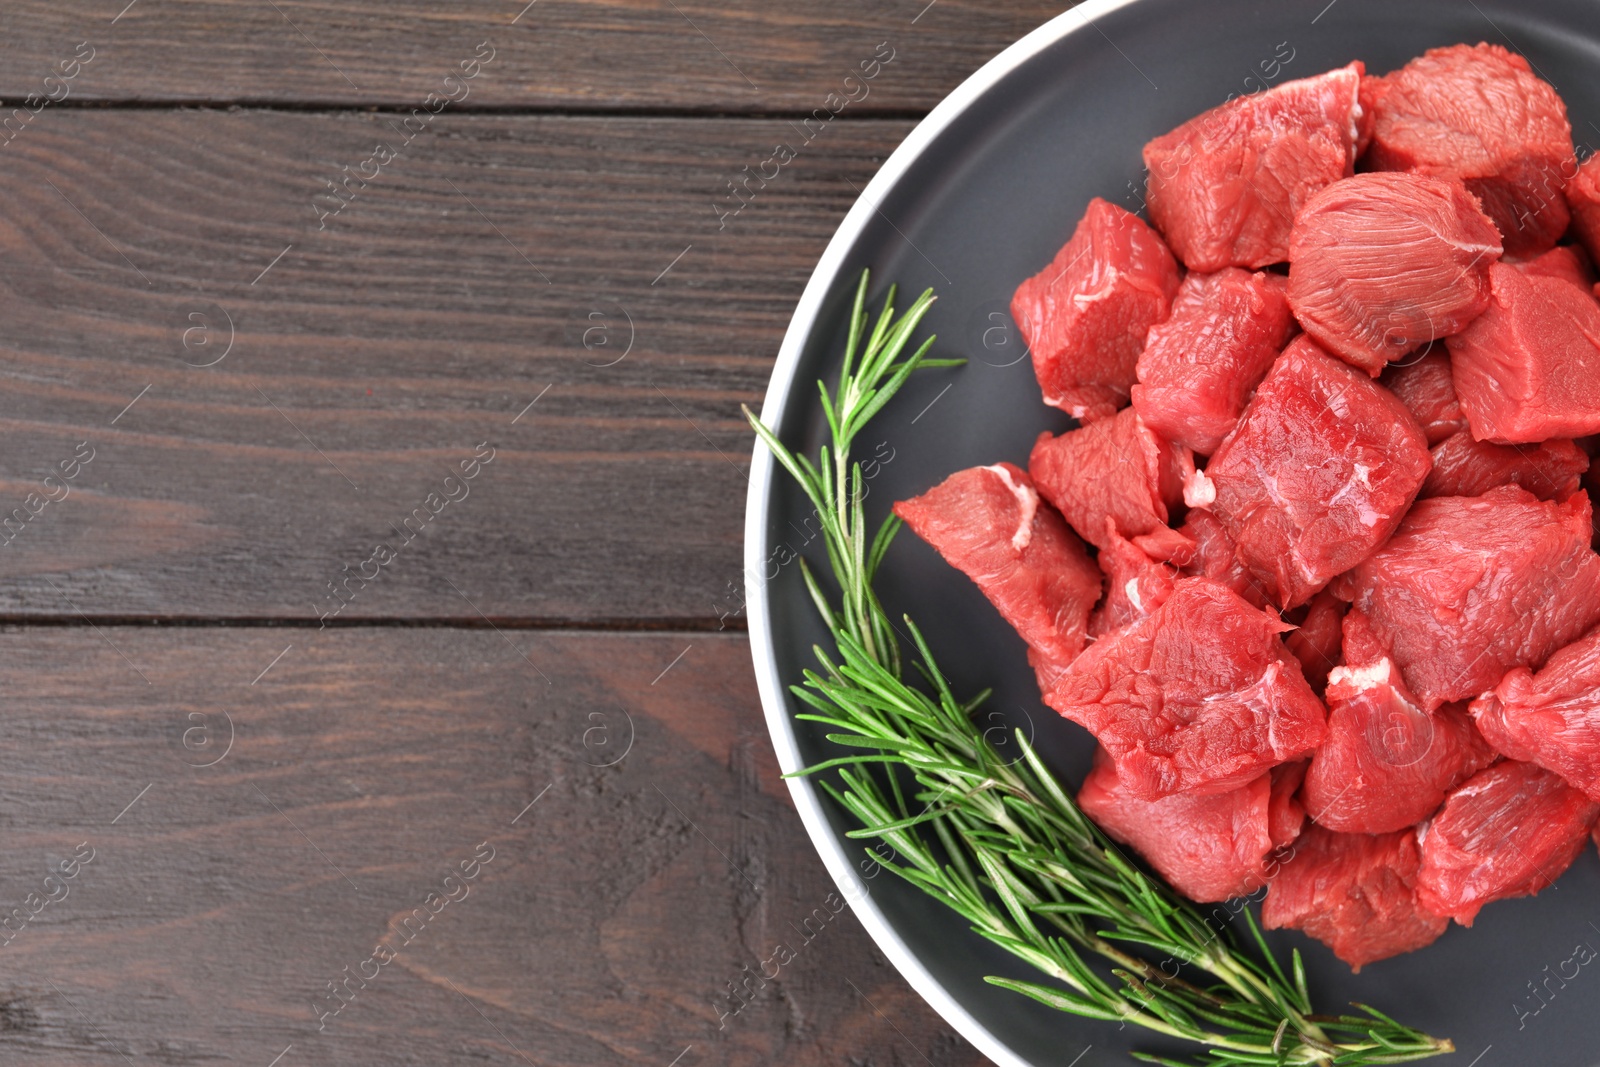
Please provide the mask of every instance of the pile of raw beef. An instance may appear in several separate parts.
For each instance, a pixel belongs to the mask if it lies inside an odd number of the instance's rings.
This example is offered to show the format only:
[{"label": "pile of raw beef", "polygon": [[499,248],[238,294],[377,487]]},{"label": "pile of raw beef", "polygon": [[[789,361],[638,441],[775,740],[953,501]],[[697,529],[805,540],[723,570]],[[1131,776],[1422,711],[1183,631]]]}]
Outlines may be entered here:
[{"label": "pile of raw beef", "polygon": [[1145,146],[1150,224],[1097,198],[1052,263],[1020,285],[1012,303],[1046,401],[1080,420],[1080,428],[1036,442],[1026,471],[1006,463],[966,470],[894,510],[925,540],[975,581],[1027,642],[1046,703],[1095,735],[1101,748],[1078,799],[1087,813],[1194,901],[1219,901],[1265,889],[1264,924],[1305,929],[1355,967],[1425,945],[1493,900],[1538,893],[1575,861],[1600,816],[1600,572],[1586,475],[1600,435],[1600,316],[1591,264],[1600,253],[1600,158],[1579,166],[1563,101],[1521,56],[1484,44],[1434,50],[1385,77],[1366,76],[1361,62],[1223,104]]}]

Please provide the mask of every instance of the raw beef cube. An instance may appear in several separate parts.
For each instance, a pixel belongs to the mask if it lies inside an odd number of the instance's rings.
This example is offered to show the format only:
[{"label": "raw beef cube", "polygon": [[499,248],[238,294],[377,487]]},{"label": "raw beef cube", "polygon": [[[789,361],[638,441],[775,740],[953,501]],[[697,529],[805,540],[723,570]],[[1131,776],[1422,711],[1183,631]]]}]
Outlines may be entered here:
[{"label": "raw beef cube", "polygon": [[1556,773],[1594,799],[1600,802],[1600,631],[1596,631],[1556,652],[1536,675],[1524,667],[1512,669],[1492,691],[1471,702],[1471,711],[1485,737],[1498,751],[1513,759],[1534,763]]},{"label": "raw beef cube", "polygon": [[1099,552],[1098,563],[1106,578],[1106,592],[1103,601],[1090,617],[1088,631],[1090,638],[1096,638],[1137,621],[1152,613],[1171,594],[1176,570],[1166,563],[1153,559],[1138,547],[1116,533],[1114,522],[1108,516],[1106,520],[1108,545]]},{"label": "raw beef cube", "polygon": [[1575,494],[1562,503],[1544,502],[1516,486],[1504,486],[1475,497],[1441,497],[1418,501],[1387,544],[1340,580],[1333,592],[1351,601],[1369,620],[1373,630],[1391,649],[1407,686],[1429,712],[1445,702],[1473,698],[1496,684],[1506,671],[1518,666],[1535,666],[1600,620],[1600,559],[1591,548],[1592,514],[1587,494]]},{"label": "raw beef cube", "polygon": [[1382,383],[1396,395],[1412,414],[1422,428],[1430,446],[1437,444],[1457,432],[1468,428],[1456,397],[1450,362],[1443,346],[1432,346],[1422,357],[1391,364],[1383,374]]},{"label": "raw beef cube", "polygon": [[1592,257],[1600,257],[1600,156],[1592,155],[1579,166],[1574,176],[1565,188],[1565,196],[1571,212],[1573,229]]},{"label": "raw beef cube", "polygon": [[1131,407],[1114,416],[1053,437],[1048,433],[1041,434],[1030,454],[1029,470],[1039,490],[1083,538],[1101,548],[1109,546],[1107,517],[1113,520],[1115,530],[1154,557],[1164,559],[1186,554],[1181,548],[1187,541],[1166,526],[1169,508],[1182,498],[1183,465],[1180,451],[1149,429]]},{"label": "raw beef cube", "polygon": [[1029,346],[1045,402],[1087,422],[1108,417],[1128,400],[1137,362],[1150,327],[1166,318],[1179,285],[1178,267],[1162,239],[1141,219],[1102,199],[1095,198],[1072,236],[1049,266],[1017,287],[1010,310]]},{"label": "raw beef cube", "polygon": [[1078,805],[1109,837],[1136,850],[1176,891],[1196,902],[1217,902],[1248,894],[1265,884],[1264,861],[1274,845],[1269,832],[1270,784],[1265,773],[1239,788],[1206,796],[1180,794],[1153,801],[1140,798],[1120,781],[1113,761],[1105,749],[1098,749],[1093,768],[1078,793]]},{"label": "raw beef cube", "polygon": [[1306,818],[1306,811],[1297,795],[1310,762],[1302,759],[1279,765],[1270,772],[1271,787],[1268,814],[1268,830],[1274,849],[1282,848],[1292,843],[1301,834]]},{"label": "raw beef cube", "polygon": [[1568,281],[1589,292],[1597,281],[1590,261],[1580,246],[1562,245],[1531,259],[1510,264],[1526,274],[1560,278]]},{"label": "raw beef cube", "polygon": [[1296,629],[1285,636],[1285,643],[1302,665],[1302,672],[1315,691],[1320,693],[1324,688],[1330,671],[1338,664],[1340,655],[1342,622],[1346,607],[1345,603],[1324,590],[1312,598]]},{"label": "raw beef cube", "polygon": [[1578,856],[1600,813],[1600,807],[1555,774],[1528,763],[1504,760],[1482,771],[1454,790],[1434,818],[1419,831],[1422,861],[1418,877],[1418,900],[1433,913],[1470,927],[1482,905],[1496,900],[1533,895],[1554,882]]},{"label": "raw beef cube", "polygon": [[1370,79],[1362,86],[1361,101],[1373,111],[1373,136],[1364,162],[1374,170],[1401,170],[1459,180],[1478,198],[1503,235],[1507,253],[1533,256],[1553,246],[1568,227],[1569,213],[1562,189],[1576,172],[1571,129],[1564,104],[1553,88],[1534,74],[1525,59],[1493,44],[1463,45],[1431,50],[1390,75]]},{"label": "raw beef cube", "polygon": [[1463,332],[1448,339],[1456,394],[1475,438],[1503,443],[1532,443],[1554,437],[1578,437],[1600,432],[1600,306],[1593,296],[1561,279],[1528,274],[1502,263],[1491,269],[1491,301],[1488,309]]},{"label": "raw beef cube", "polygon": [[1203,578],[1181,578],[1160,608],[1144,619],[1095,641],[1056,681],[1045,702],[1095,735],[1115,759],[1122,783],[1134,796],[1151,800],[1187,790],[1208,794],[1239,787],[1279,763],[1306,755],[1325,740],[1324,710],[1277,636],[1288,627],[1275,616],[1250,606],[1229,589]]},{"label": "raw beef cube", "polygon": [[1041,695],[1049,693],[1054,687],[1057,681],[1070,665],[1070,661],[1055,660],[1041,653],[1036,648],[1029,646],[1027,656],[1030,667],[1034,670]]},{"label": "raw beef cube", "polygon": [[1213,509],[1234,539],[1239,557],[1285,609],[1306,601],[1335,576],[1362,561],[1393,532],[1425,478],[1430,466],[1425,437],[1401,402],[1367,376],[1324,352],[1303,334],[1285,350],[1258,389],[1234,430],[1209,462],[1206,473],[1217,489]]},{"label": "raw beef cube", "polygon": [[1191,273],[1184,279],[1169,319],[1151,328],[1137,365],[1138,383],[1132,387],[1132,402],[1147,425],[1170,440],[1208,456],[1232,428],[1250,395],[1295,330],[1285,293],[1286,283],[1281,276],[1227,268],[1212,274]]},{"label": "raw beef cube", "polygon": [[1375,377],[1391,361],[1429,342],[1458,332],[1485,310],[1489,300],[1489,268],[1501,258],[1501,239],[1493,224],[1459,182],[1403,173],[1364,173],[1331,185],[1314,196],[1296,218],[1290,240],[1288,300],[1303,329],[1328,350]]},{"label": "raw beef cube", "polygon": [[1352,607],[1345,614],[1342,624],[1341,652],[1344,664],[1354,666],[1367,666],[1377,663],[1381,658],[1393,658],[1393,647],[1374,631],[1367,616],[1358,608]]},{"label": "raw beef cube", "polygon": [[1449,924],[1418,905],[1416,889],[1420,858],[1415,832],[1407,830],[1377,836],[1339,833],[1311,825],[1295,843],[1293,858],[1284,863],[1270,887],[1260,915],[1266,929],[1297,928],[1328,946],[1357,972],[1366,964],[1424,947],[1438,938]]},{"label": "raw beef cube", "polygon": [[1251,574],[1238,557],[1235,544],[1220,520],[1211,511],[1197,507],[1190,511],[1178,532],[1194,543],[1196,547],[1190,560],[1182,566],[1183,574],[1208,578],[1230,588],[1255,607],[1267,607],[1269,597],[1262,583]]},{"label": "raw beef cube", "polygon": [[1338,667],[1331,673],[1325,695],[1329,711],[1329,741],[1313,755],[1301,796],[1313,821],[1330,829],[1348,833],[1386,833],[1409,827],[1429,817],[1445,799],[1446,793],[1497,758],[1458,705],[1446,705],[1431,714],[1419,708],[1405,688],[1391,659],[1382,657],[1372,664]]},{"label": "raw beef cube", "polygon": [[1190,270],[1215,271],[1227,266],[1262,267],[1286,260],[1291,222],[1304,203],[1321,188],[1353,173],[1357,142],[1362,133],[1358,96],[1363,64],[1357,63],[1310,78],[1286,82],[1263,93],[1236,98],[1199,116],[1145,145],[1142,156],[1148,169],[1147,198],[1149,215]]},{"label": "raw beef cube", "polygon": [[894,512],[947,561],[969,576],[1029,645],[1056,661],[1070,662],[1083,648],[1089,611],[1100,597],[1100,573],[1081,543],[1056,513],[1041,503],[1026,473],[1009,463],[959,471],[923,495],[894,505]]},{"label": "raw beef cube", "polygon": [[1461,431],[1431,448],[1432,468],[1419,494],[1422,498],[1440,496],[1475,496],[1501,485],[1518,485],[1544,500],[1563,500],[1579,489],[1582,475],[1589,467],[1589,456],[1571,440],[1555,439],[1532,445],[1501,445],[1475,440],[1469,432]]}]

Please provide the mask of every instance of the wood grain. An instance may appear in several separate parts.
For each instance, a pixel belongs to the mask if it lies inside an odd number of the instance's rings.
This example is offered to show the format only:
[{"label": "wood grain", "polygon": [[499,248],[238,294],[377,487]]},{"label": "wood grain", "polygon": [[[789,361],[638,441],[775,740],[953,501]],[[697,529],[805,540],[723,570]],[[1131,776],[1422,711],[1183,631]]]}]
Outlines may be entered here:
[{"label": "wood grain", "polygon": [[[833,891],[775,775],[741,638],[714,635],[500,634],[452,629],[302,630],[13,628],[0,637],[8,710],[1,747],[0,913],[22,907],[29,892],[58,896],[0,946],[0,1058],[33,1064],[230,1062],[300,1064],[626,1064],[650,1067],[752,1064],[981,1063],[880,959],[848,910],[814,928],[808,945],[793,931]],[[802,945],[797,958],[726,1019],[726,988],[790,940]],[[70,881],[43,882],[83,842],[94,854]],[[486,842],[494,854],[471,881],[444,882]],[[326,987],[345,975],[378,972],[347,986],[339,1012]],[[426,911],[406,943],[393,930],[419,906]],[[380,941],[395,947],[391,963],[362,967]],[[430,903],[434,889],[460,899]]]},{"label": "wood grain", "polygon": [[[738,405],[759,401],[792,306],[838,219],[913,121],[998,50],[1057,12],[1033,0],[998,9],[972,0],[822,0],[808,5],[677,0],[397,0],[23,0],[0,7],[0,174],[9,195],[0,219],[0,626],[0,830],[0,1060],[32,1064],[640,1065],[970,1065],[984,1062],[907,987],[838,902],[778,778],[741,636],[739,551],[750,442]],[[820,108],[840,114],[738,215],[727,217],[729,184]],[[751,978],[782,944],[798,951],[774,979]]]},{"label": "wood grain", "polygon": [[[861,104],[879,110],[927,110],[981,63],[1059,11],[1060,5],[1031,0],[999,6],[971,0],[830,0],[785,5],[749,0],[537,0],[486,0],[448,5],[411,0],[276,0],[275,4],[231,0],[136,0],[119,16],[127,0],[22,0],[0,8],[0,34],[8,43],[0,62],[0,93],[10,103],[30,92],[67,92],[66,100],[415,106],[483,42],[490,41],[495,57],[461,105],[472,107],[603,108],[811,112],[887,40],[898,54]],[[94,57],[64,89],[42,83],[81,42],[90,42]]]},{"label": "wood grain", "polygon": [[[368,157],[377,141],[400,142],[392,115],[60,110],[46,113],[0,153],[11,207],[0,220],[0,384],[0,517],[25,507],[50,473],[86,440],[96,453],[60,501],[45,505],[0,546],[0,612],[11,616],[314,619],[348,601],[335,621],[368,618],[716,622],[740,576],[739,547],[750,443],[738,405],[759,403],[793,300],[856,190],[909,127],[904,121],[837,122],[737,216],[719,223],[713,199],[730,176],[793,132],[786,121],[442,115],[325,220],[311,208],[323,180]],[[496,451],[460,500],[436,509],[425,502],[483,441]],[[391,564],[366,563],[379,542],[395,548]]]}]

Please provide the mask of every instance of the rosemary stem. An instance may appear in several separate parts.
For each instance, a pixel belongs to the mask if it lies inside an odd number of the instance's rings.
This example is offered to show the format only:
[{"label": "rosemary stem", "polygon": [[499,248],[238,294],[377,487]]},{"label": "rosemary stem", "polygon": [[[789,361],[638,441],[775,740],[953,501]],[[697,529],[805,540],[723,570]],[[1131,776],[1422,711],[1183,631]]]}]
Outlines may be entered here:
[{"label": "rosemary stem", "polygon": [[[900,641],[872,586],[873,572],[899,526],[893,519],[868,538],[863,469],[850,458],[855,436],[920,366],[953,366],[962,361],[927,359],[932,337],[906,357],[910,337],[934,300],[928,290],[897,318],[891,290],[875,323],[865,314],[866,274],[856,291],[841,375],[832,393],[821,384],[821,401],[831,435],[814,464],[790,451],[746,408],[748,423],[816,507],[838,600],[836,604],[802,558],[805,585],[832,634],[835,650],[815,649],[820,669],[791,691],[812,710],[801,717],[828,726],[828,738],[849,752],[795,774],[831,773],[820,786],[862,825],[850,837],[875,838],[893,850],[894,860],[867,854],[962,916],[976,933],[1031,965],[1056,987],[992,977],[987,980],[1066,1012],[1132,1025],[1201,1046],[1207,1067],[1254,1067],[1261,1064],[1355,1067],[1407,1062],[1453,1051],[1452,1044],[1404,1026],[1369,1008],[1364,1015],[1329,1017],[1311,1013],[1305,995],[1268,956],[1259,957],[1126,857],[1080,811],[1022,735],[1014,735],[1022,756],[1006,763],[973,718],[984,697],[962,702],[952,694],[914,622],[903,620],[927,686],[913,687],[902,678]],[[1218,984],[1206,988],[1177,973],[1180,964],[1212,976]],[[1138,947],[1167,959],[1159,967],[1135,952]],[[1153,1062],[1182,1067],[1178,1060],[1146,1055]]]}]

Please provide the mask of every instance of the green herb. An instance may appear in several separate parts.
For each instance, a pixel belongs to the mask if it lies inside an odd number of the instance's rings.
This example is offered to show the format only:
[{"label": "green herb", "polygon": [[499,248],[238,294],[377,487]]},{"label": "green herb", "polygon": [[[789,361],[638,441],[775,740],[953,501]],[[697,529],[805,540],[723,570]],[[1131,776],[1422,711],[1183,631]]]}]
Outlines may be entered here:
[{"label": "green herb", "polygon": [[[821,666],[792,691],[814,710],[798,717],[831,726],[830,741],[854,751],[797,773],[830,772],[820,785],[862,824],[848,836],[884,842],[896,856],[885,862],[881,849],[868,855],[959,913],[976,932],[1037,969],[1048,981],[987,980],[1069,1013],[1135,1025],[1206,1047],[1196,1062],[1209,1065],[1324,1064],[1352,1067],[1409,1062],[1453,1051],[1453,1044],[1410,1028],[1363,1004],[1355,1015],[1315,1014],[1297,950],[1286,970],[1270,953],[1250,910],[1243,910],[1249,937],[1242,939],[1134,865],[1082,813],[1018,732],[1018,759],[1004,761],[972,718],[988,694],[963,702],[951,692],[919,631],[908,617],[899,635],[875,595],[872,581],[901,522],[892,516],[869,537],[862,467],[849,459],[855,436],[918,368],[958,365],[964,361],[929,359],[932,336],[905,358],[910,338],[934,300],[930,289],[896,318],[892,286],[875,324],[865,311],[868,278],[864,272],[856,296],[842,370],[835,391],[818,382],[831,437],[815,464],[785,447],[747,408],[749,423],[817,508],[836,597],[801,560],[805,583],[833,637],[836,651],[814,650]],[[915,651],[924,686],[908,685],[900,668],[901,633]],[[1184,1061],[1142,1054],[1148,1062],[1182,1066]]]}]

